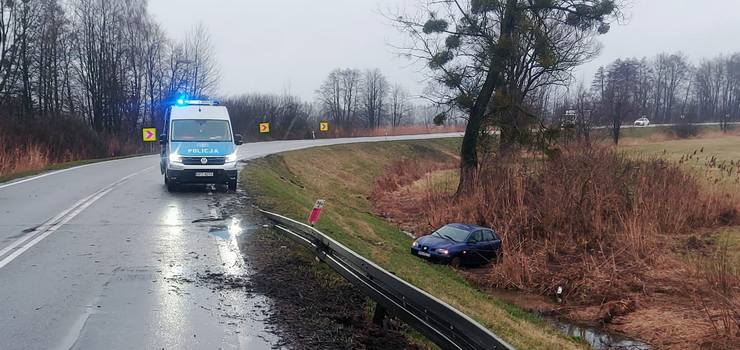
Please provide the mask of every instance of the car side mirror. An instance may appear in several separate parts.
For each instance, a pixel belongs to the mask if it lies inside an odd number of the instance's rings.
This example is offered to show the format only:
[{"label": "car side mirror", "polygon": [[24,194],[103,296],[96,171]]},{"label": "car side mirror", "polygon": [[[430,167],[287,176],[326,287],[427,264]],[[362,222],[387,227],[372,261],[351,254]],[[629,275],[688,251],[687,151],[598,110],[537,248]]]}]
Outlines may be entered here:
[{"label": "car side mirror", "polygon": [[235,134],[234,139],[235,137],[235,144],[238,145],[242,145],[243,143],[243,138],[241,134]]},{"label": "car side mirror", "polygon": [[159,138],[159,142],[161,145],[165,145],[167,142],[167,134],[160,134]]}]

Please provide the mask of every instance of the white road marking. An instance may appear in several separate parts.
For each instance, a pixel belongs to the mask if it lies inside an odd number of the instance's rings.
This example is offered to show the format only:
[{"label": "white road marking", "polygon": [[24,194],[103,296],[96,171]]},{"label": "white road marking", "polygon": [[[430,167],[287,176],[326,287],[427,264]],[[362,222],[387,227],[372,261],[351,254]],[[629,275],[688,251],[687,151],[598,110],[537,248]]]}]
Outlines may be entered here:
[{"label": "white road marking", "polygon": [[41,233],[34,239],[22,246],[0,261],[0,270],[19,256],[56,231],[61,227],[74,218],[90,206],[110,192],[115,188],[129,179],[155,168],[157,166],[152,166],[145,169],[127,176],[77,202],[72,206],[48,221],[37,229],[31,232],[4,249],[0,253],[0,257],[14,249],[35,235]]},{"label": "white road marking", "polygon": [[66,215],[72,210],[86,201],[96,193],[93,194],[82,199],[56,216],[29,232],[28,233],[0,251],[0,258],[6,254],[13,249],[34,236],[37,232],[44,232],[49,229],[49,227]]},{"label": "white road marking", "polygon": [[31,177],[16,181],[0,185],[0,189],[1,189],[28,182],[46,177],[84,168],[107,163],[126,160],[153,156],[151,155],[146,155],[144,156],[132,157],[126,158],[103,161],[77,166],[72,167],[65,169],[45,173]]}]

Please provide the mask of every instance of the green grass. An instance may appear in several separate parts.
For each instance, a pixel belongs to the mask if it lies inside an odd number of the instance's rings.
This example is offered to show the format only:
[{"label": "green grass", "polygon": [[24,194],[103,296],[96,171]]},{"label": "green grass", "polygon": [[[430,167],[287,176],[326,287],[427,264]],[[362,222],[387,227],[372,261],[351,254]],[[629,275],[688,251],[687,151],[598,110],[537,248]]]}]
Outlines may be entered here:
[{"label": "green grass", "polygon": [[327,199],[327,203],[317,228],[364,256],[409,282],[441,299],[477,320],[516,347],[523,349],[576,349],[587,348],[583,343],[564,337],[537,317],[519,308],[495,299],[480,291],[449,267],[431,264],[412,256],[409,252],[411,240],[391,224],[373,214],[368,198],[375,181],[392,162],[407,157],[452,160],[459,148],[459,139],[343,145],[290,152],[253,161],[242,173],[242,182],[254,196],[260,207],[303,221],[317,198]]},{"label": "green grass", "polygon": [[699,150],[704,149],[703,155],[714,155],[724,160],[740,160],[740,136],[725,136],[727,137],[709,138],[703,138],[680,140],[665,141],[645,144],[634,146],[623,146],[622,148],[628,151],[649,155],[664,157],[669,159],[678,160],[683,155],[692,153]]},{"label": "green grass", "polygon": [[[716,166],[722,163],[737,165],[740,161],[740,136],[725,136],[723,137],[703,138],[666,141],[642,144],[634,146],[625,146],[619,147],[630,155],[648,157],[657,157],[673,161],[679,162],[683,159],[683,165],[689,171],[693,171],[700,179],[709,184],[717,184],[716,188],[722,191],[740,191],[740,174],[737,170],[728,175]],[[717,159],[714,166],[706,166],[712,158]]]}]

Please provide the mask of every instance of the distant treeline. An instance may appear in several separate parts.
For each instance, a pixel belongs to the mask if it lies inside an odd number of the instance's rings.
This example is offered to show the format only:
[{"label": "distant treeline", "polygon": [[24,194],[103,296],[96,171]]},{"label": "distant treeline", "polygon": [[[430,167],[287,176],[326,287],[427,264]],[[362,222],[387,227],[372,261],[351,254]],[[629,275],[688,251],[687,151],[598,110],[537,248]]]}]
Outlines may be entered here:
[{"label": "distant treeline", "polygon": [[590,87],[582,85],[575,89],[555,108],[555,116],[563,116],[565,110],[577,110],[579,116],[590,117],[591,124],[610,125],[629,123],[644,115],[654,123],[726,122],[740,119],[740,53],[702,59],[695,63],[682,53],[667,54],[662,53],[651,59],[645,58],[628,58],[618,59],[607,66],[598,68]]},{"label": "distant treeline", "polygon": [[[140,145],[140,128],[146,126],[162,127],[166,107],[183,94],[196,98],[216,97],[219,72],[209,34],[203,26],[196,26],[186,34],[182,42],[173,41],[147,11],[147,0],[110,1],[92,0],[35,0],[31,1],[0,1],[0,126],[0,134],[6,141],[35,143],[48,148],[67,148],[71,145],[50,144],[45,140],[16,134],[28,127],[37,128],[47,126],[52,131],[70,118],[77,127],[88,128],[105,144],[129,143],[133,146]],[[318,120],[329,120],[334,135],[351,135],[356,130],[414,123],[431,123],[436,108],[414,105],[406,89],[398,84],[393,84],[378,70],[336,69],[316,91],[316,101],[305,101],[295,96],[261,93],[225,98],[222,102],[229,106],[234,119],[236,130],[247,135],[257,135],[257,122],[266,121],[273,123],[271,138],[307,138],[318,129]],[[118,154],[124,150],[100,150],[104,154]],[[11,124],[15,135],[9,135]],[[47,135],[51,132],[27,135]],[[67,127],[64,132],[75,132]]]},{"label": "distant treeline", "polygon": [[190,31],[183,42],[174,42],[167,37],[159,24],[148,14],[146,0],[111,1],[89,0],[36,0],[32,1],[0,1],[0,118],[6,119],[5,123],[21,124],[30,120],[58,120],[66,118],[81,120],[98,134],[124,139],[138,135],[138,128],[144,125],[159,126],[167,104],[180,92],[196,96],[207,94],[215,88],[218,75],[208,34],[203,27],[197,26]]},{"label": "distant treeline", "polygon": [[[368,130],[383,128],[395,128],[406,125],[433,126],[435,117],[441,110],[433,104],[415,103],[407,90],[401,84],[391,84],[379,69],[362,70],[349,68],[332,70],[316,92],[317,98],[313,103],[288,94],[250,94],[226,98],[220,101],[228,107],[236,130],[251,139],[285,139],[310,138],[319,135],[319,122],[328,121],[330,125],[329,136],[347,136],[369,134]],[[260,135],[258,128],[259,122],[271,122],[271,135]],[[452,119],[450,123],[461,122]]]}]

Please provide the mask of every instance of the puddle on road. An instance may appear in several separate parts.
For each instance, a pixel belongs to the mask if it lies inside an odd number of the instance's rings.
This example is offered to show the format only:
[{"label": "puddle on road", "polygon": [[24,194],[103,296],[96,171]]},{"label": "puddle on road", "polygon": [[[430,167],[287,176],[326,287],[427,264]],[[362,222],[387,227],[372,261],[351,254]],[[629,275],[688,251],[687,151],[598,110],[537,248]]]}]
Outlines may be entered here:
[{"label": "puddle on road", "polygon": [[213,236],[220,239],[225,240],[231,240],[239,237],[244,234],[249,234],[259,229],[259,227],[252,225],[245,227],[239,219],[235,218],[231,218],[223,221],[227,222],[223,224],[215,225],[210,226],[208,233]]}]

